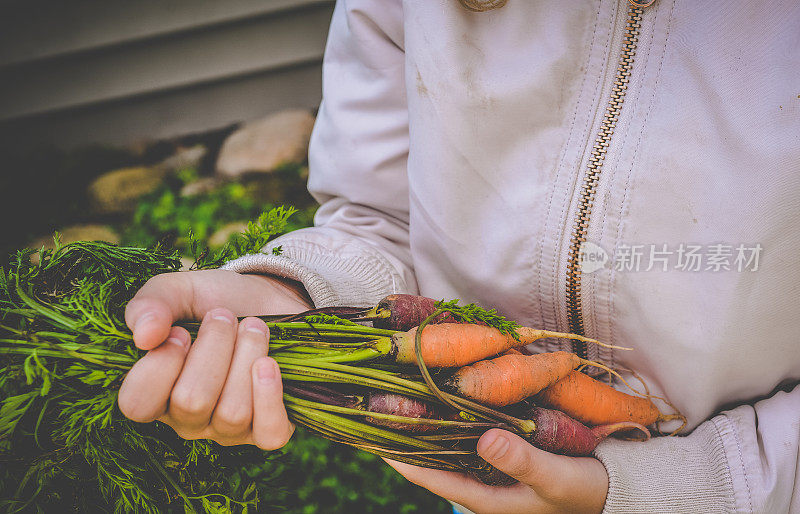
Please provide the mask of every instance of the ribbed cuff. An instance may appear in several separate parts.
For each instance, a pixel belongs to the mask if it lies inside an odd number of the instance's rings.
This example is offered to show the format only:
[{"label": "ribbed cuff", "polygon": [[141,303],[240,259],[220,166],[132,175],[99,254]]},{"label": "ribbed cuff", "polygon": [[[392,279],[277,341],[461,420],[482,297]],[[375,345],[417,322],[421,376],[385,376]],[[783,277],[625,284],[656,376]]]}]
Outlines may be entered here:
[{"label": "ribbed cuff", "polygon": [[733,482],[720,429],[725,423],[725,417],[721,416],[699,426],[691,435],[684,437],[656,437],[645,443],[631,442],[609,439],[600,444],[595,451],[595,455],[605,466],[609,476],[609,488],[604,513],[726,513],[736,511]]},{"label": "ribbed cuff", "polygon": [[[381,253],[370,245],[355,238],[333,238],[316,234],[312,237],[305,236],[298,231],[274,240],[261,251],[265,253],[246,255],[225,264],[222,268],[242,273],[271,274],[298,281],[302,283],[316,307],[342,306],[363,307],[375,306],[385,295],[406,291],[405,282],[401,276]],[[272,255],[272,249],[281,246],[281,255]]]}]

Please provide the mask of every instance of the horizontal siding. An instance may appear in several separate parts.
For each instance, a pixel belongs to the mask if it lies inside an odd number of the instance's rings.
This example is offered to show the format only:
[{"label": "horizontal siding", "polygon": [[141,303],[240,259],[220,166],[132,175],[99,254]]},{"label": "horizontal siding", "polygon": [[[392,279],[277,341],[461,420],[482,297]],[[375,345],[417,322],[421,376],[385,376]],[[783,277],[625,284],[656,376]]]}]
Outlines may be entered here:
[{"label": "horizontal siding", "polygon": [[87,108],[57,112],[17,121],[13,125],[0,123],[0,130],[13,131],[13,137],[28,143],[49,142],[61,147],[72,147],[87,143],[102,143],[122,145],[136,141],[167,138],[224,127],[236,122],[253,120],[275,111],[295,107],[312,109],[319,105],[321,86],[321,62],[315,61],[279,70],[185,88]]},{"label": "horizontal siding", "polygon": [[5,3],[0,21],[0,66],[62,55],[116,45],[206,26],[266,15],[307,5],[330,4],[332,0],[78,0],[55,1],[51,0],[13,0]]},{"label": "horizontal siding", "polygon": [[320,97],[320,65],[333,6],[333,1],[291,0],[143,0],[129,1],[71,0],[67,2],[13,2],[10,15],[0,20],[0,39],[4,51],[0,56],[0,129],[20,128],[20,134],[61,145],[88,142],[117,142],[156,135],[166,137],[211,129],[291,106],[316,107]]},{"label": "horizontal siding", "polygon": [[262,18],[258,18],[146,40],[132,44],[41,61],[8,66],[0,70],[0,108],[3,118],[13,118],[155,92],[280,67],[321,57],[330,16],[329,6],[324,5]]}]

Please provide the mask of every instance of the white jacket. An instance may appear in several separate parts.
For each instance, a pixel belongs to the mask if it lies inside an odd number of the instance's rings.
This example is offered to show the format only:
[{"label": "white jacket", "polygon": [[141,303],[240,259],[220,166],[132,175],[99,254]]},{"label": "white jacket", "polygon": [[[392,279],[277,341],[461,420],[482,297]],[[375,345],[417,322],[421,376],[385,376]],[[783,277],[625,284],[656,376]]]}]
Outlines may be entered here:
[{"label": "white jacket", "polygon": [[[589,348],[589,356],[638,370],[657,394],[667,396],[689,419],[685,437],[657,438],[647,443],[607,441],[596,452],[610,476],[607,512],[800,512],[800,350],[797,323],[800,318],[800,101],[800,3],[795,0],[777,2],[658,0],[644,11],[626,93],[607,144],[585,232],[590,255],[608,256],[610,265],[580,276],[580,310],[586,335],[636,350],[610,353]],[[316,305],[369,305],[391,292],[409,292],[491,306],[526,325],[569,331],[567,268],[587,171],[616,78],[629,7],[625,0],[577,1],[511,0],[504,8],[486,13],[469,13],[454,0],[340,0],[334,13],[324,65],[324,98],[311,144],[309,189],[322,204],[313,227],[277,239],[284,255],[251,255],[227,265],[237,271],[276,273],[303,281]]]}]

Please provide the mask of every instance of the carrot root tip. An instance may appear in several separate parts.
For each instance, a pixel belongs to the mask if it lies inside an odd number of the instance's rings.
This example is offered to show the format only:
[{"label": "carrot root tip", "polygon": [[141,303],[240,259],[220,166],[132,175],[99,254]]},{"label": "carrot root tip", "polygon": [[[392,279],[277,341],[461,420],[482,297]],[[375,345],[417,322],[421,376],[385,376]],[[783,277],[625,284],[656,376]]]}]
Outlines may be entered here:
[{"label": "carrot root tip", "polygon": [[675,420],[681,421],[681,425],[676,429],[668,434],[665,435],[670,436],[674,436],[676,435],[685,428],[688,422],[687,418],[683,415],[679,413],[675,413],[677,414],[663,415],[659,416],[657,423]]},{"label": "carrot root tip", "polygon": [[646,441],[650,439],[651,435],[649,430],[644,426],[640,424],[632,422],[621,422],[611,424],[595,426],[592,430],[593,433],[601,438],[607,437],[613,434],[617,438],[634,441]]}]

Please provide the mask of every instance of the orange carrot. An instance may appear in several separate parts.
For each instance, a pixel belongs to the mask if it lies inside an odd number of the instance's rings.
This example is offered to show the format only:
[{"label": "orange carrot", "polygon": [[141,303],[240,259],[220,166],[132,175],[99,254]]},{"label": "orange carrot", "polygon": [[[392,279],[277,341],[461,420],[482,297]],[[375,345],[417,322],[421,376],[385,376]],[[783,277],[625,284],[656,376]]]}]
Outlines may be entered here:
[{"label": "orange carrot", "polygon": [[445,387],[455,393],[491,406],[499,407],[516,403],[532,395],[553,384],[585,362],[575,354],[561,351],[531,355],[508,354],[489,360],[483,360],[461,368],[446,381]]},{"label": "orange carrot", "polygon": [[[428,367],[458,367],[501,354],[511,348],[527,345],[541,338],[553,338],[574,339],[602,344],[595,340],[576,335],[522,327],[517,329],[519,340],[492,327],[482,325],[468,324],[443,323],[435,325],[429,325],[424,328],[421,347],[423,360]],[[406,332],[399,332],[392,335],[393,354],[397,363],[416,364],[415,343],[416,327]]]},{"label": "orange carrot", "polygon": [[600,425],[628,421],[647,426],[659,421],[674,419],[673,416],[663,416],[650,399],[632,396],[619,391],[580,372],[572,371],[554,384],[540,392],[535,398],[544,405],[559,410],[584,423],[591,425]]}]

